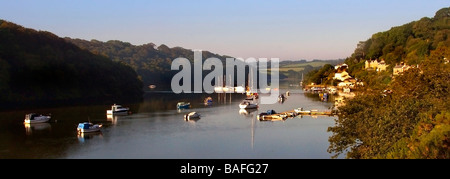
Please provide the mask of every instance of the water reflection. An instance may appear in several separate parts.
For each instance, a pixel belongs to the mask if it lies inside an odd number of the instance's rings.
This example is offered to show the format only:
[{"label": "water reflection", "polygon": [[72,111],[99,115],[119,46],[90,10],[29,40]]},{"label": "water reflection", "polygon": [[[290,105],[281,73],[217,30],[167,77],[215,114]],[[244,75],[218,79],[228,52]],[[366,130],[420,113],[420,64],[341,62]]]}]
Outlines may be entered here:
[{"label": "water reflection", "polygon": [[118,116],[117,115],[107,114],[106,118],[107,116],[107,121],[111,122],[112,125],[116,125],[117,123]]},{"label": "water reflection", "polygon": [[81,132],[77,133],[77,137],[79,142],[83,143],[87,141],[85,140],[89,140],[99,137],[97,138],[103,139],[103,133],[100,131],[96,132],[86,133]]},{"label": "water reflection", "polygon": [[48,123],[31,123],[33,124],[28,123],[24,123],[24,124],[26,135],[30,135],[34,132],[32,131],[40,131],[49,130],[51,129],[51,125]]},{"label": "water reflection", "polygon": [[[284,104],[261,104],[258,109],[241,110],[238,105],[245,98],[245,94],[228,95],[226,99],[214,97],[214,103],[205,107],[204,99],[211,94],[176,94],[156,93],[148,94],[144,101],[138,104],[125,104],[132,110],[134,114],[124,116],[106,115],[105,111],[110,108],[110,104],[85,106],[52,108],[32,111],[52,112],[52,116],[58,123],[45,123],[41,126],[29,125],[24,128],[23,115],[31,111],[24,110],[0,113],[0,154],[0,158],[329,158],[327,151],[329,134],[325,130],[334,123],[333,118],[328,117],[323,120],[313,120],[307,116],[302,116],[300,121],[291,119],[285,122],[275,122],[271,123],[257,121],[256,116],[259,112],[273,109],[279,112],[287,111],[300,107],[322,110],[333,104],[313,100],[305,96],[302,91],[290,90],[289,100],[285,100]],[[88,120],[94,123],[106,123],[106,128],[99,133],[76,133],[77,124]],[[187,121],[183,121],[183,115],[193,111],[200,112],[202,118]],[[176,105],[178,101],[189,101],[192,105],[192,109],[177,110]],[[46,131],[39,135],[35,135],[37,131]],[[49,151],[42,154],[35,151]],[[273,150],[275,145],[279,150]]]},{"label": "water reflection", "polygon": [[192,118],[188,120],[185,120],[186,122],[195,123],[201,119],[202,118],[197,117],[199,118]]},{"label": "water reflection", "polygon": [[259,110],[257,109],[240,109],[239,112],[240,115],[247,116],[251,116],[251,117],[255,115],[253,114],[252,113]]}]

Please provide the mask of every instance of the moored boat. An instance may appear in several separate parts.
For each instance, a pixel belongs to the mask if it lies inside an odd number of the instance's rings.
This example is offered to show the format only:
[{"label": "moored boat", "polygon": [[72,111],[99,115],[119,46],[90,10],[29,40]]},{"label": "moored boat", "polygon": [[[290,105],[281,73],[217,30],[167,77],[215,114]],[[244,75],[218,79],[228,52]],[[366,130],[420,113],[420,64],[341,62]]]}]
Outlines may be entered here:
[{"label": "moored boat", "polygon": [[200,114],[196,112],[191,112],[189,113],[184,115],[184,120],[187,121],[192,120],[196,120],[197,118],[197,121],[200,117]]},{"label": "moored boat", "polygon": [[293,110],[298,114],[311,114],[311,111],[309,110],[303,110],[303,108],[297,108]]},{"label": "moored boat", "polygon": [[51,118],[51,117],[49,114],[48,116],[42,115],[40,113],[40,115],[33,113],[28,113],[30,114],[26,114],[25,118],[24,123],[29,124],[37,123],[41,123],[48,122]]},{"label": "moored boat", "polygon": [[128,114],[129,110],[129,108],[125,107],[123,107],[120,105],[115,104],[111,106],[111,110],[107,110],[107,115],[122,114]]},{"label": "moored boat", "polygon": [[243,109],[254,109],[258,108],[258,104],[254,102],[254,98],[247,98],[243,100],[239,105],[240,108]]},{"label": "moored boat", "polygon": [[283,101],[287,98],[282,94],[281,93],[278,97],[278,101],[281,102],[285,102]]},{"label": "moored boat", "polygon": [[184,102],[178,102],[177,105],[177,109],[186,109],[190,108],[190,103]]},{"label": "moored boat", "polygon": [[274,110],[269,110],[266,112],[264,112],[257,115],[257,119],[261,121],[268,121],[285,120],[287,117],[287,115],[275,112]]},{"label": "moored boat", "polygon": [[212,97],[207,97],[206,99],[205,97],[204,103],[205,105],[209,105],[212,104],[213,100]]},{"label": "moored boat", "polygon": [[102,124],[95,124],[88,122],[82,122],[84,123],[79,123],[77,128],[77,132],[81,133],[98,132],[99,132],[102,126]]}]

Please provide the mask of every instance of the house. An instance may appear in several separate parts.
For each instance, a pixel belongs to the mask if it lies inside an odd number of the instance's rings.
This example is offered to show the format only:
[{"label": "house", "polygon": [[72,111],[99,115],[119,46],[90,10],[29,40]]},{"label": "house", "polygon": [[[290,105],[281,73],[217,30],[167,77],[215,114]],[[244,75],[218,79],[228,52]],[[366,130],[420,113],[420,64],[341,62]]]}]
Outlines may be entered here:
[{"label": "house", "polygon": [[347,79],[352,78],[347,71],[347,69],[348,65],[344,64],[342,65],[340,65],[336,70],[336,66],[335,65],[336,72],[335,70],[335,74],[333,78],[333,79],[343,81]]},{"label": "house", "polygon": [[347,71],[344,71],[340,72],[336,72],[334,77],[332,78],[338,80],[343,81],[347,79],[352,78],[348,73]]},{"label": "house", "polygon": [[411,68],[413,67],[408,65],[407,65],[402,62],[400,64],[396,64],[396,65],[393,69],[393,75],[395,76],[399,75],[404,72],[410,69]]},{"label": "house", "polygon": [[346,87],[350,88],[354,88],[355,86],[356,80],[352,78],[349,78],[347,79],[342,82],[338,83],[338,87],[342,88]]},{"label": "house", "polygon": [[378,72],[385,71],[387,67],[388,66],[384,60],[383,58],[381,61],[378,61],[378,59],[374,60],[366,60],[365,63],[365,69],[368,70],[376,70]]},{"label": "house", "polygon": [[334,66],[335,70],[338,70],[340,68],[348,68],[348,65],[344,63],[342,64],[341,64]]}]

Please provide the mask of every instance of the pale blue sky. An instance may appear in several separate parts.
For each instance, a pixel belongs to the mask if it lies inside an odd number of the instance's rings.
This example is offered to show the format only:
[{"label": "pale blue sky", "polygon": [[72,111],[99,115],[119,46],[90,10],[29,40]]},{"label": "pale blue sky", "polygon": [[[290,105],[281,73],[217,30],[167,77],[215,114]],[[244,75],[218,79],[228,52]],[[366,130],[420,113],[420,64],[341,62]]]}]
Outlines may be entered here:
[{"label": "pale blue sky", "polygon": [[152,42],[157,45],[165,44],[171,47],[180,46],[185,48],[206,50],[223,55],[246,58],[251,57],[278,58],[283,59],[331,59],[344,58],[350,56],[359,41],[368,39],[374,33],[388,30],[392,27],[401,25],[425,17],[433,17],[436,11],[442,8],[450,6],[450,0],[314,0],[189,0],[127,0],[4,0],[0,0],[0,18],[33,29],[49,31],[61,37],[79,38],[88,40],[95,39],[103,41],[112,40],[119,40],[138,45]]}]

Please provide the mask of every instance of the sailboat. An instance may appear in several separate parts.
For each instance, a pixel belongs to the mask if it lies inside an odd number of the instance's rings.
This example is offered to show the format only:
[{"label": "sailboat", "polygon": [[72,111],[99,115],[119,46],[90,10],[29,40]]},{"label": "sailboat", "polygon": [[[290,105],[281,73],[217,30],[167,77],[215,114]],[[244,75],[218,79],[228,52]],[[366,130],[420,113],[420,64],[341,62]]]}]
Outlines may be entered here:
[{"label": "sailboat", "polygon": [[255,99],[258,99],[258,95],[257,91],[256,93],[252,92],[254,91],[253,80],[253,75],[251,67],[250,70],[248,80],[248,84],[246,89],[246,93],[247,97],[255,97]]},{"label": "sailboat", "polygon": [[[258,104],[254,101],[259,98],[257,93],[253,93],[253,78],[251,77],[250,76],[253,76],[251,72],[252,72],[250,68],[250,72],[248,79],[248,84],[246,93],[247,97],[247,98],[242,101],[239,105],[240,108],[243,109],[254,109],[258,108]],[[249,81],[251,80],[252,82]]]},{"label": "sailboat", "polygon": [[303,72],[302,75],[302,79],[300,83],[300,87],[303,87],[303,82],[304,78],[303,77]]}]

